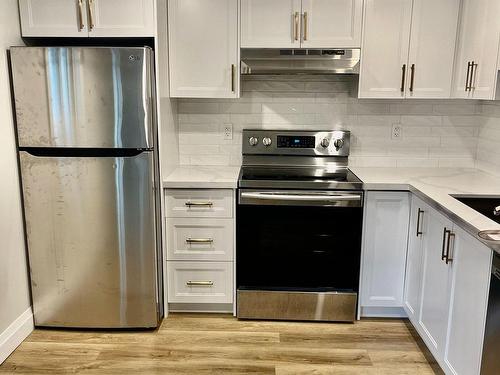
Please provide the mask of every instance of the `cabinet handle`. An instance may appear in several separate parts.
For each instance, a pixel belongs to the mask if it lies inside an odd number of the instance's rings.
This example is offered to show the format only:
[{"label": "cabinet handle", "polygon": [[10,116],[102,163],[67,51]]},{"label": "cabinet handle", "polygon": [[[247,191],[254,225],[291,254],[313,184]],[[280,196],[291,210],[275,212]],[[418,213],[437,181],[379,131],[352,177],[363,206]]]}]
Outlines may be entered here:
[{"label": "cabinet handle", "polygon": [[299,40],[299,12],[295,12],[293,16],[294,20],[294,40],[297,41]]},{"label": "cabinet handle", "polygon": [[79,31],[82,31],[85,25],[84,26],[83,17],[83,0],[78,0],[78,17],[79,27]]},{"label": "cabinet handle", "polygon": [[91,31],[93,30],[95,26],[94,19],[94,0],[88,0],[89,18],[89,26]]},{"label": "cabinet handle", "polygon": [[444,227],[443,235],[442,248],[441,260],[445,260],[446,256],[445,255],[446,235],[448,231],[446,227]]},{"label": "cabinet handle", "polygon": [[417,237],[423,234],[423,233],[420,229],[420,222],[421,214],[422,214],[425,212],[419,208],[418,210],[417,217],[417,222],[416,235]]},{"label": "cabinet handle", "polygon": [[[477,64],[473,61],[472,60],[471,67],[471,73],[470,78],[469,91],[472,91],[474,88],[475,90],[475,75],[477,71],[477,68],[478,64]],[[474,87],[473,85],[474,83]]]},{"label": "cabinet handle", "polygon": [[210,280],[204,281],[190,281],[192,280],[186,282],[187,287],[188,286],[213,286],[214,284],[214,282]]},{"label": "cabinet handle", "polygon": [[411,67],[411,77],[409,91],[413,93],[414,81],[415,65],[416,64],[412,64]]},{"label": "cabinet handle", "polygon": [[231,64],[231,91],[234,92],[235,92],[235,65],[233,64]]},{"label": "cabinet handle", "polygon": [[448,264],[453,261],[453,258],[450,258],[450,247],[451,239],[454,238],[455,238],[455,234],[449,230],[448,233],[447,249],[445,259],[445,263]]},{"label": "cabinet handle", "polygon": [[308,20],[308,16],[307,12],[304,12],[303,15],[303,41],[307,41],[307,34]]},{"label": "cabinet handle", "polygon": [[191,244],[195,243],[198,244],[207,243],[211,244],[213,243],[213,239],[211,238],[187,238],[186,241],[186,243]]},{"label": "cabinet handle", "polygon": [[402,73],[401,86],[400,91],[403,92],[404,92],[405,84],[406,68],[406,64],[403,64],[402,69]]},{"label": "cabinet handle", "polygon": [[185,203],[185,206],[190,207],[212,207],[213,205],[213,203],[211,202],[193,202],[189,201]]},{"label": "cabinet handle", "polygon": [[467,67],[467,73],[466,78],[465,91],[469,91],[469,80],[470,74],[471,62],[468,62]]}]

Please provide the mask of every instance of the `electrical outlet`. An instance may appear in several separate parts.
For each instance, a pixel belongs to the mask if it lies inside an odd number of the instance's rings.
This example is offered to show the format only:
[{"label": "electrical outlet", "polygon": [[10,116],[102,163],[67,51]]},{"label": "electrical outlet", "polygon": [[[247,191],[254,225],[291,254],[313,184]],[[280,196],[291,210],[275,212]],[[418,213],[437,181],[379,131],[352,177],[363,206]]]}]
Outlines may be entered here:
[{"label": "electrical outlet", "polygon": [[222,127],[223,135],[223,139],[226,140],[232,140],[233,138],[233,125],[230,123],[225,123],[227,124],[223,124],[223,129]]},{"label": "electrical outlet", "polygon": [[398,140],[403,137],[402,136],[403,130],[401,124],[393,124],[392,127],[392,131],[391,138],[394,139]]}]

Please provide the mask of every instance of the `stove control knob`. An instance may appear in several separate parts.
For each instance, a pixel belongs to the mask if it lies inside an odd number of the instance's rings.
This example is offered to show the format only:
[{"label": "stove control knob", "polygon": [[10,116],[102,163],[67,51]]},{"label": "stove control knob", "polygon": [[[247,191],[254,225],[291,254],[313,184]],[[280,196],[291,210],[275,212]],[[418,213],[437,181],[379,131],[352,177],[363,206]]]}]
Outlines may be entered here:
[{"label": "stove control knob", "polygon": [[265,139],[264,137],[262,141],[264,145],[264,146],[268,147],[269,146],[273,143],[272,142],[271,138],[267,137],[265,137]]},{"label": "stove control knob", "polygon": [[338,150],[344,146],[344,140],[341,138],[334,140],[334,145],[337,150]]},{"label": "stove control knob", "polygon": [[258,143],[258,139],[257,137],[253,137],[253,136],[249,138],[249,144],[252,146],[256,146]]},{"label": "stove control knob", "polygon": [[330,144],[330,140],[327,138],[323,138],[320,143],[320,145],[324,148],[328,148]]}]

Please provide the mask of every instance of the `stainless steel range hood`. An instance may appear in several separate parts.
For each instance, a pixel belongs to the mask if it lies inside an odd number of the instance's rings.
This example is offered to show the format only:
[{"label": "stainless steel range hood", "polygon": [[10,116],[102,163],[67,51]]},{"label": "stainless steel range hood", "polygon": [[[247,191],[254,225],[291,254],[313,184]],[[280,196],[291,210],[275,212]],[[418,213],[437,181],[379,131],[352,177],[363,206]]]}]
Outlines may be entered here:
[{"label": "stainless steel range hood", "polygon": [[241,74],[245,75],[278,74],[359,74],[360,49],[241,49]]}]

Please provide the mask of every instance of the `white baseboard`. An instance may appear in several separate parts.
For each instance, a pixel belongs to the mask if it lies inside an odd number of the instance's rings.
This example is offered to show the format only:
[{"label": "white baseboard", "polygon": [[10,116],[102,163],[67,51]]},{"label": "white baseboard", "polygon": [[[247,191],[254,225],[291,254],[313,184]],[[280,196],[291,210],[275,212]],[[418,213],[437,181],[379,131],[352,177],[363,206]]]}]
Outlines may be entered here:
[{"label": "white baseboard", "polygon": [[408,317],[403,307],[365,307],[361,306],[361,317],[387,318],[406,318]]},{"label": "white baseboard", "polygon": [[0,333],[0,364],[4,362],[7,357],[17,348],[34,329],[33,313],[31,307],[24,312],[4,331]]}]

